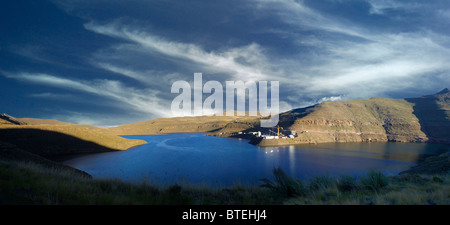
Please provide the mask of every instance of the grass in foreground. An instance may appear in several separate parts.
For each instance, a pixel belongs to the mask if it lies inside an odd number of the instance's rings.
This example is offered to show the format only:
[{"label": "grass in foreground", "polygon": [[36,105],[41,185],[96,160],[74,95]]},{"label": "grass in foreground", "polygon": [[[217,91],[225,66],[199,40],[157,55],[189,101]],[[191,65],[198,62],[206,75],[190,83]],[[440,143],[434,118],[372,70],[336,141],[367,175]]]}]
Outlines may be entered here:
[{"label": "grass in foreground", "polygon": [[327,176],[321,177],[316,177],[310,180],[306,187],[304,194],[287,199],[283,204],[294,204],[323,205],[327,204],[346,205],[433,205],[437,204],[442,205],[446,205],[450,204],[450,174],[440,175],[416,175],[406,174],[393,177],[389,177],[380,172],[375,171],[371,171],[359,178],[346,175],[336,178],[332,178]]},{"label": "grass in foreground", "polygon": [[68,170],[54,169],[33,163],[28,162],[4,161],[0,161],[0,204],[53,204],[102,205],[126,205],[130,204],[141,205],[163,205],[208,204],[245,204],[249,205],[264,204],[281,204],[281,199],[276,198],[276,194],[269,190],[257,187],[253,188],[245,188],[238,186],[225,189],[215,189],[203,187],[193,188],[186,188],[176,185],[163,188],[156,187],[145,183],[139,184],[134,184],[125,182],[118,180],[107,180],[93,179]]},{"label": "grass in foreground", "polygon": [[263,204],[267,205],[282,204],[342,204],[362,205],[373,204],[413,204],[417,205],[432,204],[450,205],[450,174],[438,175],[414,175],[406,174],[394,177],[389,177],[374,171],[358,178],[347,176],[336,178],[325,176],[317,176],[305,182],[289,177],[280,169],[274,169],[274,181],[264,179],[263,187],[243,187],[238,185],[228,188],[217,189],[205,187],[183,187],[176,185],[163,188],[153,186],[145,183],[139,184],[133,184],[117,180],[102,180],[92,179],[69,170],[50,168],[30,162],[0,161],[0,204],[65,204],[122,205],[126,204],[171,205],[199,204],[208,205],[256,205]]}]

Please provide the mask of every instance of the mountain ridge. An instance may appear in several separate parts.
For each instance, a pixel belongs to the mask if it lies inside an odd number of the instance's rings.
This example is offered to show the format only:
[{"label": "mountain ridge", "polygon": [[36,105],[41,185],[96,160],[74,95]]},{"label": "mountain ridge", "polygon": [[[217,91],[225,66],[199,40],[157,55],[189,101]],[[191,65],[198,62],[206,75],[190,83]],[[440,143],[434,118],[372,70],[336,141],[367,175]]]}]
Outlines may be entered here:
[{"label": "mountain ridge", "polygon": [[210,134],[216,136],[250,138],[254,144],[265,146],[271,146],[312,143],[341,142],[369,142],[380,141],[446,143],[450,143],[450,95],[450,91],[446,88],[436,94],[423,96],[418,98],[394,99],[377,97],[366,99],[343,101],[326,102],[303,108],[297,108],[280,114],[280,120],[279,124],[282,129],[282,133],[288,131],[296,134],[296,138],[278,139],[265,139],[255,138],[244,133],[259,131],[269,132],[267,128],[260,128],[256,122],[250,127],[241,126],[242,129],[228,129],[224,128]]},{"label": "mountain ridge", "polygon": [[[249,138],[251,143],[268,146],[313,143],[338,142],[367,142],[382,141],[450,143],[450,90],[446,88],[437,93],[414,98],[396,99],[375,97],[368,99],[326,102],[302,108],[297,108],[281,113],[279,123],[282,133],[290,132],[295,133],[296,137],[287,139],[256,139],[247,133],[258,131],[270,133],[271,128],[263,128],[259,126],[261,117],[237,116],[220,116],[216,115],[208,116],[168,118],[159,118],[154,120],[144,121],[108,128],[100,128],[87,125],[77,125],[59,121],[28,118],[18,119],[4,114],[0,115],[0,125],[11,127],[25,127],[50,130],[62,132],[67,128],[78,130],[83,130],[92,134],[99,134],[103,137],[114,135],[149,135],[169,133],[177,133],[204,132],[214,136]],[[119,148],[123,150],[134,145],[127,145]]]}]

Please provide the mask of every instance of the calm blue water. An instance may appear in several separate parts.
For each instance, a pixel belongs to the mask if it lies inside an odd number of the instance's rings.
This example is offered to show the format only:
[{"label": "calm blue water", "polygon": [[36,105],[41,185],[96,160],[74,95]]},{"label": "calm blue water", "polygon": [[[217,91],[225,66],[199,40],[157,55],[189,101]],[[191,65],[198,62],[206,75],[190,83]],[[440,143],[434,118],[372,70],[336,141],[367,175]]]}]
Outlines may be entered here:
[{"label": "calm blue water", "polygon": [[428,144],[402,143],[337,143],[280,147],[260,147],[248,144],[248,140],[206,136],[202,133],[132,136],[124,136],[130,139],[142,139],[149,143],[125,151],[94,154],[72,159],[64,163],[87,172],[95,178],[117,178],[128,181],[139,183],[144,181],[160,185],[167,185],[176,183],[187,184],[206,184],[212,186],[229,186],[237,183],[248,185],[260,185],[259,179],[264,178],[272,179],[272,171],[274,167],[280,167],[290,175],[301,179],[305,179],[318,175],[338,176],[344,174],[359,175],[370,170],[379,170],[385,173],[394,175],[413,166],[426,155],[435,154],[449,150],[448,146]]}]

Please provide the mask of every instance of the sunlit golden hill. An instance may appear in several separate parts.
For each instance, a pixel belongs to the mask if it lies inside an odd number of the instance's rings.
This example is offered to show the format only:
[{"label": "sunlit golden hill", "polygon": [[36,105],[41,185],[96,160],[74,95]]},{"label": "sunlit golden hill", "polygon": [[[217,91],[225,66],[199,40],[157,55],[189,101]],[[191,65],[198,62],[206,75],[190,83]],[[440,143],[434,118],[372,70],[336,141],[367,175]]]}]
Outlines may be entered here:
[{"label": "sunlit golden hill", "polygon": [[10,116],[3,116],[0,120],[0,141],[12,144],[26,151],[42,156],[54,159],[82,153],[90,153],[111,151],[118,150],[125,150],[135,146],[147,143],[142,140],[132,140],[123,138],[112,133],[106,129],[96,127],[89,125],[80,125],[62,122],[54,120],[30,119],[17,119]]},{"label": "sunlit golden hill", "polygon": [[[254,143],[258,143],[263,146],[282,145],[306,143],[345,142],[365,142],[382,141],[450,143],[450,93],[447,88],[436,94],[417,98],[403,99],[376,98],[348,101],[327,102],[309,107],[296,109],[280,114],[280,127],[283,134],[295,133],[296,138],[276,139],[253,139]],[[223,136],[235,136],[252,138],[250,135],[236,135],[237,132],[247,133],[254,131],[263,131],[263,133],[273,133],[278,131],[273,128],[269,129],[259,127],[259,122],[250,127],[246,124],[229,124],[223,129],[218,130],[212,135]],[[230,125],[241,128],[230,132],[225,128]]]},{"label": "sunlit golden hill", "polygon": [[257,120],[258,117],[238,116],[219,116],[213,115],[211,116],[183,117],[169,118],[160,118],[153,120],[121,125],[121,126],[109,128],[110,131],[118,135],[146,135],[170,133],[190,133],[211,132],[223,128],[228,125],[240,122],[245,122],[249,120]]}]

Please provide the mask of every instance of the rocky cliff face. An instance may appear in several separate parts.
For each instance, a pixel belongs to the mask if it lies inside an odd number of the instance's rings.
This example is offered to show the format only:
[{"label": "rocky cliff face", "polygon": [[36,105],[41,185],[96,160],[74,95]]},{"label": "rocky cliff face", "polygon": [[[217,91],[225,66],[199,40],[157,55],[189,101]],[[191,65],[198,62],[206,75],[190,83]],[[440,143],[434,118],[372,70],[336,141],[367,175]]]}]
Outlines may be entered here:
[{"label": "rocky cliff face", "polygon": [[[296,109],[280,114],[280,120],[279,124],[283,131],[293,132],[297,133],[297,138],[279,139],[266,139],[253,141],[263,146],[284,145],[306,143],[345,142],[372,142],[376,141],[417,142],[427,142],[450,143],[450,93],[448,89],[444,90],[434,95],[424,96],[419,98],[403,99],[376,98],[348,101],[328,102],[305,108]],[[259,127],[257,122],[252,128],[244,128],[238,131],[245,132],[265,129]],[[219,130],[215,134],[219,136],[233,136]]]},{"label": "rocky cliff face", "polygon": [[426,139],[426,135],[420,130],[421,126],[418,120],[413,113],[413,105],[404,100],[377,98],[352,101],[332,102],[324,103],[315,107],[311,113],[303,117],[294,120],[288,129],[296,131],[300,139],[308,140],[308,142],[328,142],[333,141],[338,142],[371,141],[422,141]]}]

